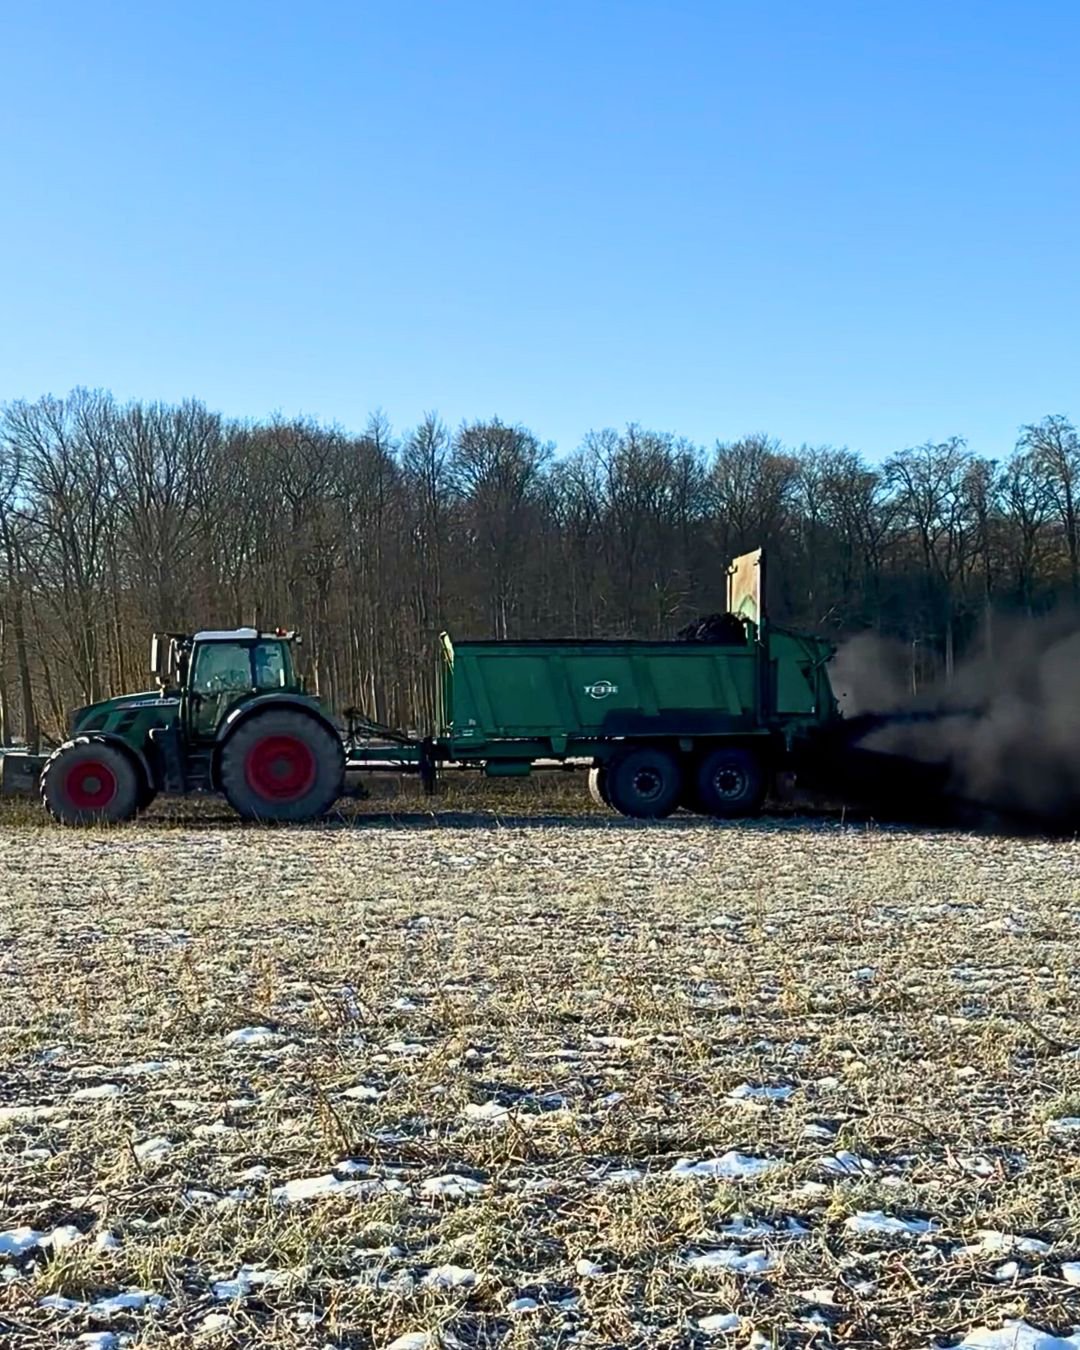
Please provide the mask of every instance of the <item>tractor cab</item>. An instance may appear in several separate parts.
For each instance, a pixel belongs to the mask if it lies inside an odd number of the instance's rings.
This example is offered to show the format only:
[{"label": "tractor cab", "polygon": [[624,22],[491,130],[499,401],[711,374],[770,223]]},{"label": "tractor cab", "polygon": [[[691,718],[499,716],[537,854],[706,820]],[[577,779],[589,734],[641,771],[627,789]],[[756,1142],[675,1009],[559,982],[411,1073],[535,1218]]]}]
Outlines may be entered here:
[{"label": "tractor cab", "polygon": [[233,706],[261,695],[303,694],[303,683],[296,673],[291,649],[299,640],[295,632],[279,629],[267,633],[246,627],[227,630],[202,630],[193,635],[155,634],[151,646],[151,670],[164,694],[181,699],[181,719],[188,737],[195,741],[214,740]]}]

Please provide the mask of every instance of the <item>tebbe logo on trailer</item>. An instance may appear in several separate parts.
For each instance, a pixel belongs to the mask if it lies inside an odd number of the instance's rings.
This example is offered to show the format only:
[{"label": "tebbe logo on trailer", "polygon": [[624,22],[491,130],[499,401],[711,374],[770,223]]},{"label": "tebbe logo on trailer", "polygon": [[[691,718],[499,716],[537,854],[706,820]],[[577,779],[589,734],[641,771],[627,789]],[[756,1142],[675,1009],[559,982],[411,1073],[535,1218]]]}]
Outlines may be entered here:
[{"label": "tebbe logo on trailer", "polygon": [[590,685],[586,685],[584,688],[585,693],[592,698],[599,700],[603,699],[619,692],[618,686],[610,681],[606,680],[599,680]]}]

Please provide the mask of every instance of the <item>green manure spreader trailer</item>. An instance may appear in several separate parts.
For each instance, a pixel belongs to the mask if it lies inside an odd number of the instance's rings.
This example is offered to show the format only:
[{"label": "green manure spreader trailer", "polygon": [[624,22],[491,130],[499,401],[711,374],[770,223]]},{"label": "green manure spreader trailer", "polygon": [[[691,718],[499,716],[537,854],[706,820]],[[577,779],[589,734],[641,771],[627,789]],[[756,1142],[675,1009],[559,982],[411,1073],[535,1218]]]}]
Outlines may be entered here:
[{"label": "green manure spreader trailer", "polygon": [[4,790],[38,790],[47,810],[64,825],[124,821],[146,808],[157,794],[222,793],[241,816],[252,820],[302,822],[322,817],[346,791],[347,775],[389,769],[417,772],[430,790],[442,766],[474,767],[492,777],[526,776],[540,760],[589,764],[589,789],[596,800],[629,817],[661,818],[680,808],[721,818],[758,812],[776,773],[787,768],[814,733],[834,724],[839,715],[825,667],[834,649],[824,640],[772,627],[764,613],[763,558],[758,550],[733,561],[728,571],[727,622],[720,641],[562,640],[440,642],[441,704],[438,724],[430,736],[414,737],[349,711],[342,722],[305,689],[294,668],[294,633],[243,628],[155,636],[150,663],[159,688],[95,703],[72,713],[68,739],[46,757],[8,752],[2,759]]}]

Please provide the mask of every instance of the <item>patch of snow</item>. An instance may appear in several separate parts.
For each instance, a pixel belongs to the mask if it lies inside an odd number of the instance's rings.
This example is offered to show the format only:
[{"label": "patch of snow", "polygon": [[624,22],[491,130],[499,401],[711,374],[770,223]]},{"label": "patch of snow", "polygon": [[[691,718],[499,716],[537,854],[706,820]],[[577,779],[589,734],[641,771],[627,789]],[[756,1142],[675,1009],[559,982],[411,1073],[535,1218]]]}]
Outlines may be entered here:
[{"label": "patch of snow", "polygon": [[122,1245],[121,1241],[116,1234],[109,1230],[103,1230],[96,1235],[93,1243],[95,1250],[101,1252],[119,1250]]},{"label": "patch of snow", "polygon": [[755,1085],[744,1082],[728,1093],[729,1100],[754,1103],[761,1101],[782,1101],[787,1099],[794,1093],[795,1088],[789,1085]]},{"label": "patch of snow", "polygon": [[518,1314],[532,1312],[538,1310],[540,1306],[539,1302],[535,1299],[530,1297],[518,1297],[509,1301],[506,1306],[506,1312],[513,1314]]},{"label": "patch of snow", "polygon": [[509,1123],[512,1113],[510,1108],[499,1104],[494,1099],[480,1104],[467,1104],[463,1113],[469,1119],[481,1123]]},{"label": "patch of snow", "polygon": [[134,1152],[138,1162],[153,1162],[164,1158],[174,1147],[172,1142],[167,1136],[156,1136],[134,1145]]},{"label": "patch of snow", "polygon": [[776,1221],[748,1219],[740,1214],[734,1214],[728,1222],[722,1225],[719,1231],[728,1237],[746,1241],[757,1241],[787,1237],[795,1238],[807,1236],[810,1230],[793,1216],[783,1216]]},{"label": "patch of snow", "polygon": [[970,1331],[958,1345],[965,1350],[1080,1350],[1080,1332],[1066,1337],[1058,1337],[1037,1329],[1024,1321],[1006,1321],[1001,1328],[993,1329],[982,1327]]},{"label": "patch of snow", "polygon": [[82,1301],[55,1294],[46,1296],[40,1299],[38,1306],[51,1311],[62,1312],[67,1312],[84,1309],[85,1305]]},{"label": "patch of snow", "polygon": [[17,1105],[0,1107],[0,1125],[32,1123],[41,1120],[49,1119],[61,1113],[62,1108],[58,1106],[44,1105]]},{"label": "patch of snow", "polygon": [[707,1315],[698,1319],[696,1325],[698,1330],[707,1334],[713,1334],[732,1333],[738,1330],[741,1324],[741,1316],[736,1313],[717,1313]]},{"label": "patch of snow", "polygon": [[600,1182],[606,1185],[631,1185],[639,1183],[645,1179],[645,1173],[642,1169],[632,1168],[617,1168],[609,1170],[598,1169],[592,1173],[590,1179]]},{"label": "patch of snow", "polygon": [[354,1100],[376,1102],[385,1095],[384,1091],[367,1084],[359,1084],[345,1090],[344,1096]]},{"label": "patch of snow", "polygon": [[264,1164],[255,1164],[239,1174],[239,1180],[246,1181],[255,1181],[264,1180],[268,1178],[270,1174],[269,1168]]},{"label": "patch of snow", "polygon": [[624,1050],[632,1048],[637,1042],[633,1039],[615,1035],[590,1035],[586,1036],[586,1043],[590,1049],[607,1049]]},{"label": "patch of snow", "polygon": [[732,1247],[713,1250],[699,1254],[686,1260],[690,1269],[701,1272],[720,1270],[743,1275],[759,1275],[775,1266],[775,1259],[762,1249],[744,1253],[737,1248]]},{"label": "patch of snow", "polygon": [[749,1156],[730,1149],[719,1158],[707,1159],[696,1162],[681,1158],[670,1170],[669,1175],[683,1179],[749,1180],[757,1178],[780,1165],[777,1161]]},{"label": "patch of snow", "polygon": [[211,1335],[228,1333],[235,1329],[236,1324],[235,1319],[226,1313],[218,1312],[211,1312],[204,1317],[196,1329],[196,1335]]},{"label": "patch of snow", "polygon": [[974,1155],[960,1155],[956,1156],[956,1162],[961,1170],[975,1176],[986,1178],[996,1175],[998,1170],[997,1166],[994,1161],[985,1155],[978,1154]]},{"label": "patch of snow", "polygon": [[1066,1116],[1047,1121],[1046,1127],[1047,1133],[1058,1134],[1069,1134],[1080,1131],[1080,1116]]},{"label": "patch of snow", "polygon": [[832,1138],[836,1133],[835,1129],[829,1127],[823,1124],[811,1122],[805,1126],[802,1133],[804,1138],[822,1140],[827,1140]]},{"label": "patch of snow", "polygon": [[167,1301],[162,1295],[139,1289],[130,1289],[124,1292],[97,1300],[89,1305],[89,1314],[102,1320],[108,1320],[116,1314],[146,1310],[158,1311],[167,1306]]},{"label": "patch of snow", "polygon": [[417,1010],[418,1005],[406,996],[398,997],[390,1006],[392,1010],[402,1012],[408,1012]]},{"label": "patch of snow", "polygon": [[1015,1252],[1026,1254],[1043,1255],[1051,1252],[1051,1244],[1042,1240],[1033,1238],[1025,1238],[995,1230],[979,1230],[976,1234],[977,1241],[958,1250],[961,1255],[986,1255],[1007,1254]]},{"label": "patch of snow", "polygon": [[427,1179],[420,1186],[423,1195],[433,1198],[464,1199],[485,1193],[489,1188],[488,1184],[471,1177],[450,1173]]},{"label": "patch of snow", "polygon": [[576,1273],[583,1278],[597,1278],[604,1274],[603,1266],[584,1257],[578,1259],[575,1264]]},{"label": "patch of snow", "polygon": [[45,1234],[26,1226],[21,1226],[16,1228],[0,1232],[0,1256],[20,1257],[39,1245]]},{"label": "patch of snow", "polygon": [[439,1344],[439,1339],[437,1333],[427,1332],[411,1332],[399,1336],[388,1346],[386,1350],[436,1350]]},{"label": "patch of snow", "polygon": [[44,1248],[50,1248],[54,1251],[58,1251],[83,1239],[85,1235],[74,1225],[68,1224],[57,1227],[42,1237],[39,1245]]},{"label": "patch of snow", "polygon": [[1066,1283],[1076,1286],[1080,1286],[1080,1262],[1063,1262],[1061,1266],[1061,1272],[1062,1278]]},{"label": "patch of snow", "polygon": [[392,1054],[409,1057],[421,1056],[427,1053],[428,1047],[417,1042],[408,1042],[400,1040],[390,1041],[385,1047],[385,1050]]},{"label": "patch of snow", "polygon": [[1017,1278],[1021,1270],[1019,1263],[1015,1260],[1011,1260],[996,1268],[991,1274],[991,1278],[997,1282],[1002,1283],[1011,1282]]},{"label": "patch of snow", "polygon": [[926,1234],[935,1230],[936,1224],[931,1220],[911,1219],[907,1220],[879,1211],[863,1211],[851,1216],[846,1220],[845,1226],[853,1232],[878,1236],[889,1235],[913,1236]]},{"label": "patch of snow", "polygon": [[452,1264],[448,1264],[433,1268],[424,1275],[420,1282],[423,1287],[437,1289],[465,1288],[475,1286],[478,1281],[477,1273],[473,1270]]},{"label": "patch of snow", "polygon": [[121,1096],[123,1089],[115,1083],[102,1083],[97,1085],[79,1089],[71,1094],[71,1101],[84,1101],[105,1100]]},{"label": "patch of snow", "polygon": [[399,1192],[406,1189],[404,1183],[392,1177],[372,1177],[344,1179],[332,1173],[292,1180],[272,1189],[271,1196],[278,1203],[295,1203],[332,1196],[344,1197],[354,1199],[368,1199],[390,1192]]},{"label": "patch of snow", "polygon": [[837,1307],[835,1292],[831,1287],[819,1286],[799,1291],[799,1296],[809,1303],[822,1307]]},{"label": "patch of snow", "polygon": [[261,1025],[240,1028],[228,1033],[224,1039],[226,1046],[230,1048],[261,1046],[276,1044],[282,1040],[281,1034],[266,1026]]},{"label": "patch of snow", "polygon": [[167,1060],[159,1061],[149,1060],[135,1063],[114,1069],[113,1072],[119,1075],[130,1077],[159,1074],[173,1071],[179,1067],[179,1060]]},{"label": "patch of snow", "polygon": [[89,1350],[117,1350],[121,1343],[120,1339],[117,1334],[110,1331],[83,1332],[76,1339],[76,1343],[85,1347]]},{"label": "patch of snow", "polygon": [[826,1155],[819,1160],[819,1165],[823,1171],[831,1175],[848,1176],[871,1176],[877,1171],[876,1165],[871,1161],[847,1150],[842,1150],[834,1155]]},{"label": "patch of snow", "polygon": [[220,1119],[210,1124],[197,1125],[192,1132],[194,1137],[205,1138],[235,1133],[235,1127],[228,1126],[223,1120]]},{"label": "patch of snow", "polygon": [[220,1301],[229,1301],[245,1298],[256,1288],[273,1288],[285,1286],[293,1276],[293,1271],[268,1270],[245,1264],[239,1267],[235,1278],[215,1282],[212,1286],[213,1296]]}]

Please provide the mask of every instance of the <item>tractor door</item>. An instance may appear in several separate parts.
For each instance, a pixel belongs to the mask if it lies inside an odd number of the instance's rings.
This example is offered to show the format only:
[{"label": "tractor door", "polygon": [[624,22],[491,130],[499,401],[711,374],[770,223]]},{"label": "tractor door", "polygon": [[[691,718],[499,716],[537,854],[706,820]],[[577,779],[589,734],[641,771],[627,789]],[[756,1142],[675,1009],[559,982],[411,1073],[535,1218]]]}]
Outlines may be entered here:
[{"label": "tractor door", "polygon": [[188,735],[195,741],[212,740],[220,724],[234,703],[251,695],[255,691],[250,644],[216,640],[198,643],[192,659],[187,715]]}]

